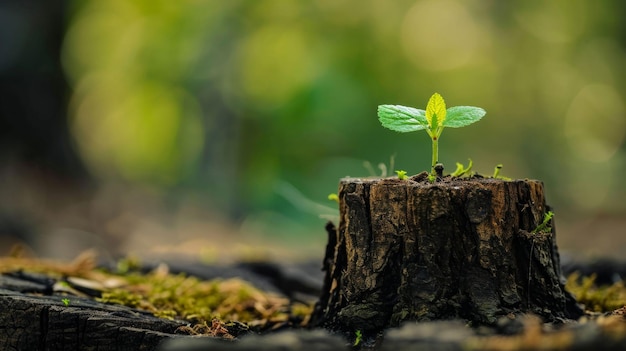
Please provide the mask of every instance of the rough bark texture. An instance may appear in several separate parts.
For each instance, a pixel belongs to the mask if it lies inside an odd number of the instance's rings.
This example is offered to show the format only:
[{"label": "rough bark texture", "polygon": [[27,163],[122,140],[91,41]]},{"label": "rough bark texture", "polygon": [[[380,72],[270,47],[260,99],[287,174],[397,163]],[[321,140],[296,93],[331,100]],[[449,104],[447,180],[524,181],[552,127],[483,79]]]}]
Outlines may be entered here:
[{"label": "rough bark texture", "polygon": [[163,339],[174,337],[174,332],[182,323],[154,317],[126,307],[102,304],[86,298],[70,297],[70,304],[66,307],[59,296],[36,296],[0,289],[0,344],[4,350],[154,350]]},{"label": "rough bark texture", "polygon": [[449,179],[431,184],[415,177],[405,181],[394,179],[343,179],[339,185],[340,213],[339,229],[328,227],[329,245],[324,263],[326,274],[325,286],[314,316],[314,322],[333,330],[352,333],[356,330],[376,333],[410,319],[418,321],[459,318],[482,324],[494,324],[499,317],[512,313],[532,312],[552,321],[580,316],[581,312],[574,299],[564,290],[553,222],[550,232],[530,233],[542,222],[546,207],[542,182],[530,180],[507,181],[491,179],[454,180]]},{"label": "rough bark texture", "polygon": [[[51,285],[56,280],[45,275],[18,273],[0,276],[0,350],[156,350],[160,351],[225,350],[241,351],[262,350],[289,350],[300,351],[373,349],[398,351],[411,350],[534,350],[550,344],[552,349],[581,351],[591,350],[626,350],[626,325],[624,318],[626,307],[609,313],[613,317],[588,316],[585,322],[566,324],[558,328],[543,326],[537,318],[530,316],[507,316],[491,327],[468,328],[464,320],[404,323],[398,328],[389,328],[381,339],[364,334],[357,347],[352,347],[358,341],[354,332],[347,338],[322,329],[309,330],[301,329],[259,334],[246,332],[232,342],[211,336],[201,337],[171,333],[181,323],[157,318],[143,312],[120,306],[106,305],[89,299],[55,294]],[[240,264],[234,269],[222,266],[191,265],[180,262],[169,266],[188,267],[182,271],[194,271],[209,278],[228,276],[250,275]],[[603,265],[602,270],[620,273],[623,263],[614,261],[612,265]],[[575,266],[594,274],[588,266],[579,262]],[[61,298],[70,298],[69,306],[62,303]],[[327,227],[336,239],[334,227]],[[300,268],[309,272],[309,263]],[[291,269],[301,267],[290,262]],[[322,279],[314,275],[320,283]]]}]

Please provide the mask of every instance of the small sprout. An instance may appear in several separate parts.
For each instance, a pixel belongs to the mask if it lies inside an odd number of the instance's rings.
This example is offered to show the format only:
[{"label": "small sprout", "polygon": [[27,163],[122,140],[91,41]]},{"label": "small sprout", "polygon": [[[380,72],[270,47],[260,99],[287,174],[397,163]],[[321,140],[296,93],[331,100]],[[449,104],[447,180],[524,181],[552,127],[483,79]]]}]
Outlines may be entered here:
[{"label": "small sprout", "polygon": [[473,164],[472,159],[467,159],[469,160],[467,168],[465,168],[463,164],[458,162],[456,164],[456,170],[450,175],[453,177],[461,177],[467,175],[468,175],[472,168]]},{"label": "small sprout", "polygon": [[356,330],[355,333],[355,340],[353,344],[353,346],[358,346],[362,341],[362,334],[361,330]]},{"label": "small sprout", "polygon": [[451,177],[458,177],[464,174],[464,167],[462,163],[456,162],[456,169],[451,175]]},{"label": "small sprout", "polygon": [[328,195],[328,200],[337,202],[338,204],[339,202],[339,198],[337,194],[336,193],[332,193]]},{"label": "small sprout", "polygon": [[67,298],[63,298],[61,301],[63,302],[66,307],[69,306],[70,302],[71,301]]},{"label": "small sprout", "polygon": [[551,226],[550,228],[549,223],[555,214],[551,211],[548,211],[548,212],[544,214],[544,217],[542,223],[537,226],[531,233],[535,234],[541,232],[547,232],[551,231]]},{"label": "small sprout", "polygon": [[[446,105],[444,100],[440,94],[436,93],[430,97],[427,105],[426,110],[422,110],[399,105],[378,105],[378,117],[383,127],[399,132],[411,132],[425,129],[432,141],[432,152],[431,175],[435,176],[435,167],[438,162],[438,141],[442,132],[445,127],[457,128],[469,125],[481,119],[487,113],[481,108],[470,106],[457,106],[446,109]],[[436,178],[429,177],[432,183]]]},{"label": "small sprout", "polygon": [[434,168],[434,172],[430,173],[428,176],[428,180],[430,183],[434,183],[437,179],[441,179],[443,177],[443,173],[444,167],[442,163],[437,163]]},{"label": "small sprout", "polygon": [[498,164],[494,169],[493,178],[498,178],[499,173],[503,166],[502,164]]},{"label": "small sprout", "polygon": [[396,170],[395,172],[400,180],[406,180],[408,179],[407,174],[407,172],[403,170]]},{"label": "small sprout", "polygon": [[503,176],[500,175],[500,171],[503,167],[503,165],[502,164],[498,164],[494,169],[493,177],[494,179],[511,180],[511,178]]}]

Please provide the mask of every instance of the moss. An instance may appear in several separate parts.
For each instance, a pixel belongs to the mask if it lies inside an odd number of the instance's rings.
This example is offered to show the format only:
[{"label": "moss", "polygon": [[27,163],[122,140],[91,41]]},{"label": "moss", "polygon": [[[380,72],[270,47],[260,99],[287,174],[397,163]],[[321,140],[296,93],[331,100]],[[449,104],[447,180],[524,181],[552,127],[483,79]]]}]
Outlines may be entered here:
[{"label": "moss", "polygon": [[116,289],[110,292],[104,292],[101,298],[95,299],[104,303],[125,305],[131,307],[138,307],[143,298],[140,295],[132,293],[122,289]]},{"label": "moss", "polygon": [[133,256],[128,256],[124,258],[117,261],[116,267],[118,275],[119,274],[125,274],[132,271],[139,271],[141,268],[141,263],[139,259]]},{"label": "moss", "polygon": [[95,267],[95,253],[86,252],[70,263],[63,263],[32,258],[16,257],[0,257],[0,273],[18,271],[40,273],[60,281],[62,286],[68,284],[62,280],[66,277],[77,277],[84,278],[108,287],[101,291],[99,302],[122,305],[147,311],[161,318],[184,320],[191,324],[189,331],[198,334],[208,330],[213,335],[223,335],[223,328],[230,330],[245,330],[249,327],[259,330],[285,323],[293,325],[304,325],[309,321],[313,306],[300,303],[292,303],[286,298],[259,290],[250,284],[239,279],[211,280],[207,281],[181,274],[170,274],[168,268],[164,265],[147,274],[140,273],[141,263],[135,258],[127,258],[120,261],[111,273]]},{"label": "moss", "polygon": [[570,275],[567,280],[566,289],[574,295],[579,303],[583,304],[587,310],[595,312],[605,312],[612,311],[626,305],[626,288],[622,281],[609,285],[599,286],[595,284],[596,274],[582,278],[577,272]]},{"label": "moss", "polygon": [[205,281],[182,274],[172,275],[158,270],[149,274],[130,273],[124,277],[130,284],[104,293],[100,301],[110,303],[120,304],[149,311],[155,315],[161,317],[186,320],[198,323],[207,323],[216,318],[223,320],[236,321],[261,325],[277,321],[286,321],[295,313],[302,315],[311,314],[311,307],[299,304],[291,310],[289,300],[278,296],[262,292],[251,285],[239,279],[215,280]]}]

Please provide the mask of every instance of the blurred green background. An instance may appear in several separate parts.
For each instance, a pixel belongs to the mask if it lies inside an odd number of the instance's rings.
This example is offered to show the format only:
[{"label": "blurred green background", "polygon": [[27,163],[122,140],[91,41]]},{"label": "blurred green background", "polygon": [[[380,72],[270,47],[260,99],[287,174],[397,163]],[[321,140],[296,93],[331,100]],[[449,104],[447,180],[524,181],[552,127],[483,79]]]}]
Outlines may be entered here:
[{"label": "blurred green background", "polygon": [[402,104],[423,109],[432,93],[441,92],[448,106],[469,105],[483,107],[488,113],[482,121],[464,129],[448,129],[440,143],[440,159],[451,173],[455,163],[473,159],[475,171],[489,175],[496,164],[503,163],[503,176],[542,179],[559,221],[585,217],[622,218],[626,211],[626,184],[621,180],[626,172],[626,108],[624,102],[626,91],[626,2],[572,0],[538,1],[377,0],[257,1],[84,0],[71,2],[60,58],[70,86],[69,118],[72,136],[87,167],[100,182],[120,182],[149,189],[174,205],[189,198],[209,205],[213,212],[242,228],[255,228],[283,241],[310,236],[324,237],[320,215],[333,215],[333,204],[326,199],[343,176],[371,176],[364,162],[379,173],[378,165],[395,157],[395,168],[414,174],[430,168],[430,141],[425,133],[398,134],[380,127],[375,110],[378,104]]},{"label": "blurred green background", "polygon": [[88,167],[103,179],[116,178],[155,185],[165,192],[193,192],[216,204],[223,213],[237,221],[253,216],[299,223],[306,229],[316,215],[291,204],[296,190],[310,200],[325,204],[327,194],[335,191],[339,177],[370,175],[362,162],[387,163],[394,154],[396,168],[415,173],[429,169],[430,143],[425,133],[397,134],[381,128],[376,117],[376,105],[388,103],[424,108],[432,92],[441,92],[449,105],[476,105],[489,111],[484,121],[465,129],[447,131],[441,142],[440,158],[450,171],[456,162],[472,158],[477,171],[489,174],[497,163],[504,163],[503,173],[509,177],[541,179],[546,183],[549,201],[561,212],[609,211],[623,213],[626,209],[625,162],[626,27],[622,18],[626,6],[621,1],[458,1],[452,0],[384,1],[243,1],[93,0],[76,2],[63,48],[63,63],[73,89],[71,105],[72,130]]}]

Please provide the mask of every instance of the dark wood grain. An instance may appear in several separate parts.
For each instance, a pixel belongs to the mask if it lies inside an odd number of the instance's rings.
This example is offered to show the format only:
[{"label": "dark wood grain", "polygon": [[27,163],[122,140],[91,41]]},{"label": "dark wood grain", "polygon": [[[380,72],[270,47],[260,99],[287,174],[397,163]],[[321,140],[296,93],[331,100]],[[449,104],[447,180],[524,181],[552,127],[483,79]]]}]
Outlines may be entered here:
[{"label": "dark wood grain", "polygon": [[176,330],[183,323],[160,318],[126,307],[100,303],[87,298],[69,297],[68,307],[62,302],[63,296],[41,296],[26,294],[0,288],[0,344],[3,350],[97,350],[101,351],[114,350],[154,350],[163,339],[173,337]]},{"label": "dark wood grain", "polygon": [[349,333],[359,330],[374,334],[407,321],[420,321],[461,318],[476,324],[493,324],[503,315],[531,312],[551,321],[577,318],[583,313],[570,294],[564,290],[554,228],[545,233],[531,233],[542,221],[547,209],[542,182],[530,180],[506,181],[493,179],[449,180],[431,184],[425,181],[386,179],[348,179],[339,182],[340,221],[338,229],[329,228],[333,250],[328,250],[325,260],[326,277],[324,290],[314,316],[314,323],[338,331]]}]

